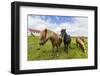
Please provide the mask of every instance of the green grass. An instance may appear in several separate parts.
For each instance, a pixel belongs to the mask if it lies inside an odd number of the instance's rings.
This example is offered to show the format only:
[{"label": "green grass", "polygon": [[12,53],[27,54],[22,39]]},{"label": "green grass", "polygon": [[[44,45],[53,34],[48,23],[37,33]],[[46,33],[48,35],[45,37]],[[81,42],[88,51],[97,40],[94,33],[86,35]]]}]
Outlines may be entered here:
[{"label": "green grass", "polygon": [[[59,48],[59,52],[57,53],[53,53],[52,49],[52,45],[50,41],[47,42],[44,46],[40,47],[39,42],[39,37],[35,36],[36,37],[28,36],[28,61],[37,60],[46,60],[61,59],[79,59],[88,58],[88,50],[85,51],[87,52],[83,53],[82,51],[76,44],[75,37],[72,38],[71,47],[70,45],[68,55],[65,51],[64,53],[64,47],[63,42]],[[88,49],[87,45],[88,47],[87,43],[88,45],[87,40],[88,42],[87,38],[85,38],[86,43],[85,46],[87,50]],[[58,54],[58,56],[56,55],[53,54]]]}]

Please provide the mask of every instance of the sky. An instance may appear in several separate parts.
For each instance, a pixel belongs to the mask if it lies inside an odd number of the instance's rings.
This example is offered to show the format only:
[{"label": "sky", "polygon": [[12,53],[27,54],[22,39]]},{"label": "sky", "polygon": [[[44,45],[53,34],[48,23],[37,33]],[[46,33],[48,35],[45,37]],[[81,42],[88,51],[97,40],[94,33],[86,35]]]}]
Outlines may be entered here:
[{"label": "sky", "polygon": [[88,36],[88,17],[84,17],[74,16],[59,16],[47,15],[49,16],[45,15],[28,15],[28,28],[39,30],[41,31],[46,28],[55,32],[58,34],[60,34],[61,29],[66,29],[66,31],[69,35],[74,36]]}]

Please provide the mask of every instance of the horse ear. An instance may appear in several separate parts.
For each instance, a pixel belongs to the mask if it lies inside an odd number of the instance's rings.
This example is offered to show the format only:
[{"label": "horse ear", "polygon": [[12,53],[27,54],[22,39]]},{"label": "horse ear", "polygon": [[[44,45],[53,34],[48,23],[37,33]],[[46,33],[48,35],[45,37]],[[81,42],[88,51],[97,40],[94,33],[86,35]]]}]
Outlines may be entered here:
[{"label": "horse ear", "polygon": [[45,32],[47,32],[47,29],[45,29]]}]

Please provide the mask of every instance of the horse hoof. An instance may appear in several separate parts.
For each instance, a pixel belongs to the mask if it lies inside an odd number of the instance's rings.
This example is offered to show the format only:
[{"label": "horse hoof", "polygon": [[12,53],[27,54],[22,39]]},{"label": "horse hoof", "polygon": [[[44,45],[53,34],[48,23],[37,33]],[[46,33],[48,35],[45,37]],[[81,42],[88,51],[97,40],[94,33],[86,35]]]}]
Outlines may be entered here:
[{"label": "horse hoof", "polygon": [[54,57],[54,54],[49,55],[52,57]]}]

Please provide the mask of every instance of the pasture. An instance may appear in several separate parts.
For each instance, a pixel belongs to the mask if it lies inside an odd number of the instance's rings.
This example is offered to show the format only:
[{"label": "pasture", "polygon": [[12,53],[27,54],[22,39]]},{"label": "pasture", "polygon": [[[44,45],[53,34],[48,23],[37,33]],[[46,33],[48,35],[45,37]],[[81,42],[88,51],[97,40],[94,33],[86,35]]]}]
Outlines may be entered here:
[{"label": "pasture", "polygon": [[57,59],[55,60],[60,59],[81,59],[88,58],[88,41],[87,43],[88,39],[86,37],[85,39],[85,43],[86,51],[84,54],[82,51],[76,44],[76,38],[74,37],[70,38],[72,39],[71,44],[70,48],[69,46],[69,50],[68,54],[64,51],[64,47],[63,42],[59,48],[58,56],[53,56],[52,53],[53,53],[52,50],[52,45],[50,41],[46,41],[48,42],[43,46],[40,47],[39,42],[39,37],[37,36],[32,37],[34,36],[28,36],[28,48],[27,52],[28,56],[28,61],[39,60],[53,60]]}]

